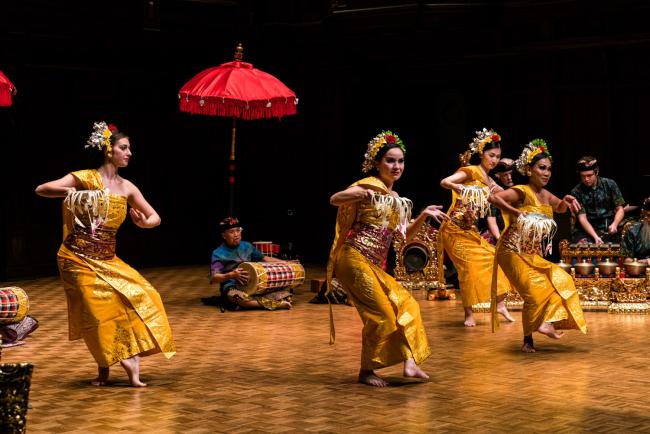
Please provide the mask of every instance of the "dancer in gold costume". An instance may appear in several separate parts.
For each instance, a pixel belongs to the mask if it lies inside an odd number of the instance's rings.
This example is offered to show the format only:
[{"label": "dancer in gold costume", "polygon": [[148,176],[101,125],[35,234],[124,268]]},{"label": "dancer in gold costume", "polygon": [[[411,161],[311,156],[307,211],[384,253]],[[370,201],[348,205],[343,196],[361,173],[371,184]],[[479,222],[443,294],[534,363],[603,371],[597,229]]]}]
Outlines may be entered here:
[{"label": "dancer in gold costume", "polygon": [[[499,162],[501,154],[500,136],[492,130],[482,129],[469,145],[470,149],[461,155],[461,167],[458,171],[442,180],[441,186],[452,191],[452,202],[447,214],[452,220],[442,223],[439,234],[439,254],[444,250],[457,269],[460,289],[465,315],[464,325],[470,327],[476,326],[472,305],[490,302],[490,291],[494,258],[494,247],[480,235],[476,224],[478,216],[484,217],[489,210],[488,195],[503,189],[487,175]],[[504,301],[506,293],[510,290],[510,286],[502,271],[498,270],[499,275],[498,286],[497,311],[509,321],[515,321],[507,309]],[[479,160],[478,165],[468,165],[472,159]],[[439,260],[440,268],[444,261]]]},{"label": "dancer in gold costume", "polygon": [[98,365],[98,378],[92,381],[92,385],[106,385],[110,366],[119,362],[128,374],[131,385],[138,387],[147,385],[140,380],[140,357],[162,352],[168,359],[175,354],[175,346],[160,295],[148,281],[115,255],[115,239],[118,228],[126,217],[128,204],[130,217],[136,225],[143,228],[151,228],[160,225],[160,218],[135,185],[118,175],[118,169],[127,166],[131,155],[129,138],[112,125],[98,121],[88,142],[91,151],[102,155],[103,162],[97,170],[84,170],[73,172],[59,179],[37,186],[36,193],[45,197],[64,197],[64,239],[57,256],[59,269],[67,297],[70,340],[83,339]]},{"label": "dancer in gold costume", "polygon": [[412,204],[410,200],[400,197],[393,189],[393,185],[403,174],[405,148],[398,136],[389,131],[383,131],[369,142],[362,171],[375,175],[357,181],[348,188],[333,195],[330,202],[339,208],[337,216],[336,232],[327,268],[327,277],[330,288],[333,276],[340,282],[363,320],[361,363],[358,382],[377,387],[383,387],[389,384],[374,371],[403,361],[403,376],[427,379],[428,375],[417,366],[430,355],[430,351],[418,304],[410,293],[385,272],[385,263],[393,232],[399,229],[409,240],[429,216],[439,222],[447,217],[438,206],[429,206],[411,223],[410,218]]},{"label": "dancer in gold costume", "polygon": [[[535,139],[525,147],[516,164],[518,171],[529,178],[528,185],[517,185],[492,196],[491,201],[503,211],[506,219],[506,228],[497,245],[495,260],[524,300],[522,319],[524,334],[523,352],[535,352],[532,333],[536,331],[558,340],[562,334],[558,329],[578,329],[586,334],[586,323],[572,277],[558,266],[542,258],[550,248],[556,226],[553,220],[553,212],[579,211],[580,205],[573,196],[567,195],[561,200],[545,189],[551,175],[551,157],[545,142],[540,139]],[[496,299],[498,278],[494,276],[491,298]],[[499,322],[494,320],[497,313],[493,311],[493,328],[498,328]]]}]

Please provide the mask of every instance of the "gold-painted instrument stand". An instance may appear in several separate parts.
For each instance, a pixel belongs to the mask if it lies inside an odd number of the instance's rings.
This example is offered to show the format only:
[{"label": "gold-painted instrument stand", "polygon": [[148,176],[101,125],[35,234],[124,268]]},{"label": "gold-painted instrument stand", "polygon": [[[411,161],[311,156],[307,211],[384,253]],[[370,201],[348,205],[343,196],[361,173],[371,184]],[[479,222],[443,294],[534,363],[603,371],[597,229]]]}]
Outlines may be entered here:
[{"label": "gold-painted instrument stand", "polygon": [[[439,275],[439,258],[437,247],[437,239],[438,231],[427,223],[423,223],[414,238],[407,242],[401,234],[397,232],[392,244],[396,254],[396,263],[394,271],[395,279],[408,290],[420,289],[427,290],[427,300],[452,299],[457,298],[453,289],[446,289],[445,275]],[[421,251],[425,252],[426,258],[426,263],[421,270],[408,270],[404,260],[407,253],[410,248],[417,248]]]},{"label": "gold-painted instrument stand", "polygon": [[[586,310],[606,310],[610,313],[625,313],[646,314],[650,313],[650,303],[648,303],[648,296],[650,292],[650,275],[647,269],[645,275],[633,277],[621,277],[621,271],[618,266],[613,276],[601,277],[596,266],[593,275],[585,276],[577,275],[575,270],[572,266],[570,273],[573,278],[580,298],[581,306]],[[605,258],[611,258],[615,261],[620,255],[620,246],[609,244],[596,245],[590,244],[570,244],[566,239],[559,242],[560,257],[565,263],[571,264],[574,257],[578,262],[583,260],[600,262]]]}]

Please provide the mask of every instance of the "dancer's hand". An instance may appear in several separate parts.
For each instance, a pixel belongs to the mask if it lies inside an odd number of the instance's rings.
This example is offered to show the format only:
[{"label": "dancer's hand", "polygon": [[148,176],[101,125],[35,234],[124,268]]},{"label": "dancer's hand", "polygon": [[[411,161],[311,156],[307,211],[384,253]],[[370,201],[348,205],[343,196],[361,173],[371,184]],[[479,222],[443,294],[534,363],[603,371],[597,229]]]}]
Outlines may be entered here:
[{"label": "dancer's hand", "polygon": [[453,183],[455,184],[451,184],[451,189],[460,195],[463,192],[464,186],[465,185],[461,184]]},{"label": "dancer's hand", "polygon": [[70,187],[66,189],[66,196],[70,195],[76,192],[76,188],[74,187]]},{"label": "dancer's hand", "polygon": [[518,211],[517,216],[518,217],[516,218],[525,217],[529,214],[528,213],[527,211]]},{"label": "dancer's hand", "polygon": [[134,208],[130,208],[129,212],[133,222],[135,224],[139,227],[143,228],[147,228],[145,215],[140,211]]},{"label": "dancer's hand", "polygon": [[359,191],[359,200],[372,199],[375,193],[375,191],[371,189],[364,189]]},{"label": "dancer's hand", "polygon": [[422,214],[427,215],[438,223],[442,223],[442,221],[451,219],[448,215],[441,210],[443,207],[440,205],[430,205],[422,211]]},{"label": "dancer's hand", "polygon": [[567,205],[569,209],[572,213],[577,213],[581,208],[581,206],[579,202],[574,196],[570,195],[564,195],[566,196],[562,199]]}]

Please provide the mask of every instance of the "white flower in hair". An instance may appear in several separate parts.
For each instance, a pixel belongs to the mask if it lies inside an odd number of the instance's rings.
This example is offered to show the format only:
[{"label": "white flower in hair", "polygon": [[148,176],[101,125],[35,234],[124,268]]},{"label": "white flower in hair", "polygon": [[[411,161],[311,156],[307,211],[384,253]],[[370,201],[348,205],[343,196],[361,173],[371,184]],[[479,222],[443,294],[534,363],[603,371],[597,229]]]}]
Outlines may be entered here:
[{"label": "white flower in hair", "polygon": [[93,126],[93,131],[87,141],[85,148],[93,147],[101,150],[110,146],[110,140],[112,133],[105,121],[100,122],[95,122]]}]

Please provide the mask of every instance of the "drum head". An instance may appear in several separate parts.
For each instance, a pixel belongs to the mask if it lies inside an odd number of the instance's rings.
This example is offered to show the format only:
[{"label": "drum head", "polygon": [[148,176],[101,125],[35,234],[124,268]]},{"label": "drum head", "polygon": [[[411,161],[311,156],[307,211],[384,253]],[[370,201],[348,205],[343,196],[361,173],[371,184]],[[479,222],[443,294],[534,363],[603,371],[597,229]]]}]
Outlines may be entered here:
[{"label": "drum head", "polygon": [[243,262],[238,266],[247,272],[248,276],[248,282],[244,285],[238,285],[238,289],[250,295],[255,293],[258,285],[258,277],[261,270],[263,273],[263,267],[256,263],[252,262]]},{"label": "drum head", "polygon": [[421,271],[426,267],[429,261],[429,254],[426,248],[419,244],[411,244],[406,247],[403,251],[403,262],[407,273],[411,273]]}]

